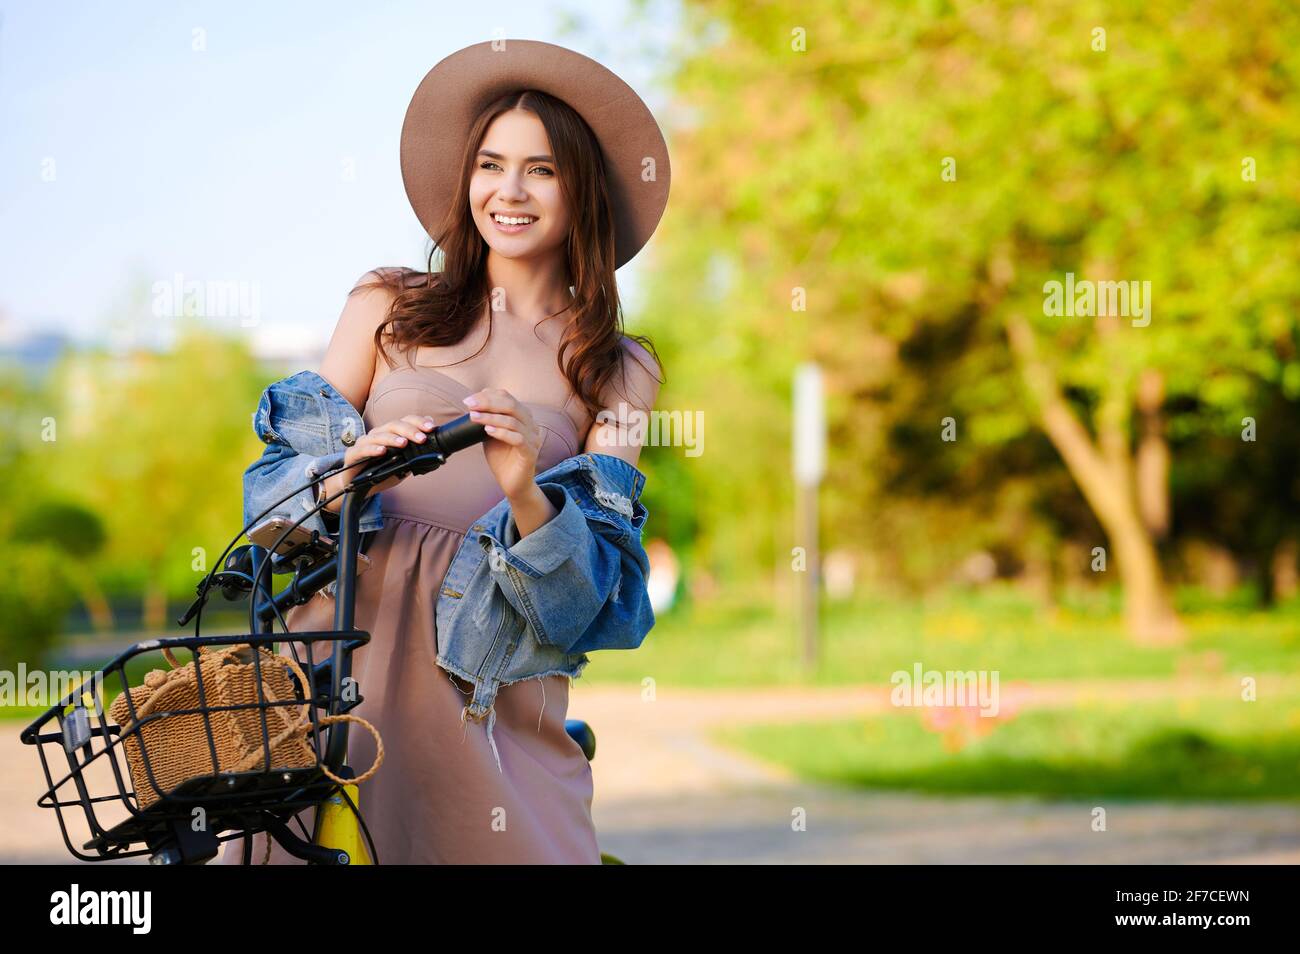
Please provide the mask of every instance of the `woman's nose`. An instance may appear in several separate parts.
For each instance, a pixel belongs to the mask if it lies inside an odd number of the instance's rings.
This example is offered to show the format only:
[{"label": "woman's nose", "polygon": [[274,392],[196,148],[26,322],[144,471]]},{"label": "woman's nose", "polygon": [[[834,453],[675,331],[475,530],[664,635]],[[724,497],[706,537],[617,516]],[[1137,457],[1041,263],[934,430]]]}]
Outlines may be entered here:
[{"label": "woman's nose", "polygon": [[527,199],[527,193],[522,184],[522,177],[520,173],[516,172],[507,175],[501,189],[501,194],[505,197],[521,200]]}]

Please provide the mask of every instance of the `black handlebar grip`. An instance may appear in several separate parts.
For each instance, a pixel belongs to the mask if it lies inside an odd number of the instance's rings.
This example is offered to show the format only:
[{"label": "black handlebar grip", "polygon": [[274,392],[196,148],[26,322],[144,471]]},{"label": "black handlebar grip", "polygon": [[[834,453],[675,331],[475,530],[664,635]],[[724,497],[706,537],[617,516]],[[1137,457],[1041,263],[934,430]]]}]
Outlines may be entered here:
[{"label": "black handlebar grip", "polygon": [[410,442],[400,447],[387,447],[384,454],[370,461],[353,479],[354,483],[376,484],[396,475],[421,475],[436,469],[439,464],[453,453],[483,442],[488,437],[483,425],[473,422],[467,414],[434,429],[423,442]]},{"label": "black handlebar grip", "polygon": [[472,421],[470,415],[466,414],[434,429],[430,434],[430,443],[446,456],[487,440],[487,434],[482,424]]}]

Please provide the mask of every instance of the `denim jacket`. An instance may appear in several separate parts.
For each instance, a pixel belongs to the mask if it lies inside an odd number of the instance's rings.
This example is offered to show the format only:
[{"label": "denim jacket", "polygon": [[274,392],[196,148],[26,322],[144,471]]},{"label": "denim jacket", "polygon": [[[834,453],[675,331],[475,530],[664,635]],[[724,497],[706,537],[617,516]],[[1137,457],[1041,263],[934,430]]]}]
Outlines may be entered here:
[{"label": "denim jacket", "polygon": [[[258,514],[296,488],[303,488],[300,492],[275,506],[261,520],[277,516],[295,521],[315,506],[315,491],[311,483],[318,475],[342,465],[346,451],[367,431],[361,417],[348,400],[320,375],[306,369],[267,386],[251,419],[258,438],[268,445],[261,456],[244,471],[244,522],[247,526]],[[382,528],[380,494],[371,494],[363,505],[358,529],[364,533]],[[323,517],[317,511],[301,525],[306,529],[328,533]]]},{"label": "denim jacket", "polygon": [[[464,536],[446,572],[434,610],[438,640],[437,665],[474,686],[461,719],[487,720],[487,733],[500,768],[500,761],[492,735],[495,696],[500,686],[550,675],[580,676],[593,649],[637,649],[655,622],[646,585],[650,565],[640,537],[648,514],[640,499],[646,475],[622,458],[598,453],[583,453],[565,459],[536,477],[536,482],[558,511],[550,520],[521,539],[507,498],[476,519]],[[315,371],[301,371],[268,386],[253,416],[254,431],[269,447],[243,473],[245,523],[280,497],[342,463],[346,449],[364,433],[363,421],[348,400]],[[381,493],[372,493],[361,510],[360,531],[382,529]],[[311,486],[271,512],[296,519],[315,504]],[[327,531],[321,517],[316,513],[302,526]]]}]

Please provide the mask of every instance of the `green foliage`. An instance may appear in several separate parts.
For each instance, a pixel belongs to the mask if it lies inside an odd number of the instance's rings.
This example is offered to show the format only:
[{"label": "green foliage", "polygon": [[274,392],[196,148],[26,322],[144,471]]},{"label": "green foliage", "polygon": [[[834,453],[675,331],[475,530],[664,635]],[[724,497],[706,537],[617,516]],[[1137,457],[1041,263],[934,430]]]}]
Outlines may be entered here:
[{"label": "green foliage", "polygon": [[56,638],[62,619],[75,599],[68,577],[63,553],[53,545],[42,543],[29,544],[7,543],[0,551],[0,668],[13,671],[21,661],[30,668],[41,665],[44,655]]},{"label": "green foliage", "polygon": [[0,371],[0,491],[11,504],[0,510],[0,539],[5,540],[5,565],[19,568],[13,582],[0,579],[1,643],[12,658],[26,658],[47,646],[75,599],[108,597],[138,605],[147,587],[176,599],[192,598],[195,584],[240,526],[242,471],[261,451],[249,419],[269,374],[258,367],[243,341],[209,331],[199,322],[182,320],[169,350],[117,352],[70,350],[48,375],[38,378],[19,369]]},{"label": "green foliage", "polygon": [[44,500],[22,513],[15,522],[12,532],[14,540],[21,542],[47,542],[74,558],[85,559],[100,551],[107,539],[102,520],[94,512],[83,506],[65,501]]},{"label": "green foliage", "polygon": [[[1247,554],[1300,527],[1296,470],[1287,466],[1291,422],[1300,417],[1300,158],[1300,10],[1282,0],[1114,5],[1096,3],[766,4],[699,0],[688,5],[682,61],[672,83],[684,111],[673,139],[674,196],[657,241],[657,272],[643,329],[658,343],[669,377],[660,406],[702,408],[711,434],[705,456],[687,462],[701,514],[700,554],[720,571],[753,577],[788,560],[791,532],[788,418],[793,367],[812,357],[827,371],[832,452],[823,497],[824,545],[874,549],[891,578],[940,583],[959,556],[976,548],[1009,548],[1021,562],[1048,560],[1063,537],[1098,540],[1097,524],[1035,421],[1004,331],[1010,315],[1026,316],[1072,407],[1088,427],[1108,386],[1119,391],[1126,428],[1137,373],[1151,367],[1164,374],[1166,425],[1173,444],[1174,532],[1206,534]],[[1105,335],[1093,319],[1046,315],[1044,285],[1069,273],[1080,279],[1151,282],[1151,324],[1136,328],[1127,317]],[[1246,415],[1269,423],[1255,444],[1239,440]],[[958,442],[940,443],[940,421],[956,419]],[[1208,509],[1209,520],[1179,524],[1181,513]],[[807,311],[792,309],[794,289],[806,290]],[[955,161],[955,181],[943,179],[946,158]],[[1105,50],[1094,49],[1098,26],[1105,28]]]},{"label": "green foliage", "polygon": [[242,341],[205,331],[196,324],[184,328],[170,352],[74,354],[55,372],[54,389],[66,401],[57,418],[59,439],[47,445],[39,464],[51,491],[91,509],[102,520],[107,541],[97,567],[108,584],[135,589],[157,584],[175,596],[192,595],[201,563],[207,570],[240,525],[242,471],[260,451],[250,424],[262,377]]}]

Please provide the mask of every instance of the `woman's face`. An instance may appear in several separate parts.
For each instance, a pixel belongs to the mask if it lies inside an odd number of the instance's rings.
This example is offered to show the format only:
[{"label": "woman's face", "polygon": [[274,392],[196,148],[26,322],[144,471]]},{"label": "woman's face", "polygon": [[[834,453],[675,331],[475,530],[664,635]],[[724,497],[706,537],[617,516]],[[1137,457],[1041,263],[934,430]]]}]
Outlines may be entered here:
[{"label": "woman's face", "polygon": [[[492,250],[507,258],[530,258],[549,253],[566,242],[570,224],[547,134],[539,118],[532,111],[513,109],[498,116],[489,126],[479,150],[470,184],[470,207],[477,226]],[[510,224],[500,221],[500,217],[529,220],[527,224]]]}]

